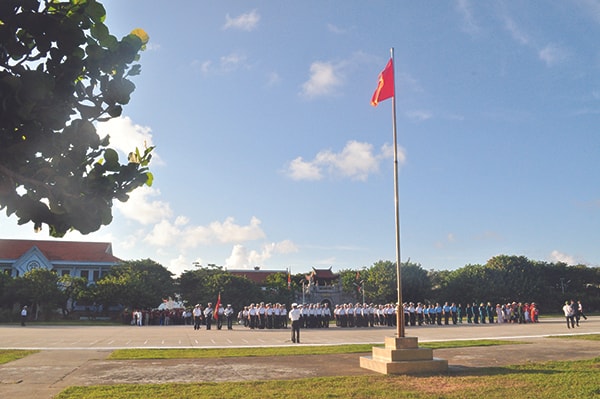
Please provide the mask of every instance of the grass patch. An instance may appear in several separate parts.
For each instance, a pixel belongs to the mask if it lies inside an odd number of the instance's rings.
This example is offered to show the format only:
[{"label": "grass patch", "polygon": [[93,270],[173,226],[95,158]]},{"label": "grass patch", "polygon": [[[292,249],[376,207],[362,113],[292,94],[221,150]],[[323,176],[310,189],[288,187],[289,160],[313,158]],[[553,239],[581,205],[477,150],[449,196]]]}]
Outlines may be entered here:
[{"label": "grass patch", "polygon": [[[380,346],[384,345],[361,344],[351,345],[307,346],[266,347],[256,348],[193,348],[171,349],[121,349],[113,351],[108,358],[112,360],[170,359],[222,358],[227,357],[249,357],[311,355],[320,355],[354,353],[366,353],[371,352],[373,346]],[[523,342],[503,340],[470,340],[466,341],[456,341],[434,342],[420,344],[420,347],[436,349],[481,346],[516,344]]]},{"label": "grass patch", "polygon": [[431,398],[503,398],[509,397],[528,398],[591,398],[600,395],[597,379],[600,368],[600,358],[583,361],[535,363],[510,367],[476,369],[447,376],[430,376],[426,377],[373,375],[363,376],[314,378],[285,381],[280,380],[214,383],[124,385],[77,387],[70,387],[58,395],[56,399],[109,399],[175,398],[186,399],[196,398],[235,399],[242,397],[246,399],[281,398],[378,398],[382,397]]},{"label": "grass patch", "polygon": [[555,336],[550,336],[547,338],[552,338],[571,339],[587,340],[594,341],[600,341],[600,334],[585,334],[583,335],[575,335]]},{"label": "grass patch", "polygon": [[40,352],[36,350],[0,350],[0,364],[4,364],[9,362],[23,358],[34,353]]}]

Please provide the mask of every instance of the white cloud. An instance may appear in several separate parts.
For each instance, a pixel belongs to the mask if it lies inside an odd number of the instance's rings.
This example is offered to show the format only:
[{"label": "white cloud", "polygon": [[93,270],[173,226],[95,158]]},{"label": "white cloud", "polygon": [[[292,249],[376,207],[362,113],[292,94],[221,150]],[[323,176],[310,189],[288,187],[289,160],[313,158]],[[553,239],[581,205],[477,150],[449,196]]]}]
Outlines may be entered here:
[{"label": "white cloud", "polygon": [[130,198],[127,202],[115,201],[114,205],[126,218],[134,220],[145,225],[158,222],[159,221],[171,217],[172,211],[168,203],[158,200],[151,200],[151,197],[160,196],[160,191],[151,187],[143,186],[138,188],[129,194]]},{"label": "white cloud", "polygon": [[455,233],[448,233],[445,238],[446,239],[436,241],[434,244],[436,248],[441,249],[443,249],[457,241],[456,240],[456,238],[454,234]]},{"label": "white cloud", "polygon": [[179,243],[179,239],[183,234],[179,227],[171,223],[166,219],[161,221],[154,226],[152,230],[143,240],[154,246],[159,247],[169,247],[178,243]]},{"label": "white cloud", "polygon": [[[347,177],[355,180],[366,181],[369,175],[378,172],[381,161],[388,158],[393,157],[393,148],[388,145],[382,146],[379,153],[374,153],[372,144],[354,141],[349,141],[341,152],[336,153],[329,150],[325,150],[318,153],[312,161],[305,161],[299,157],[290,162],[285,172],[287,176],[294,180],[319,180],[323,178],[326,171],[329,176],[338,176]],[[399,161],[402,163],[406,160],[403,152],[400,148],[399,153]]]},{"label": "white cloud", "polygon": [[344,34],[348,32],[344,29],[337,26],[333,24],[329,23],[328,25],[327,23],[327,27],[330,32],[336,34]]},{"label": "white cloud", "polygon": [[179,249],[193,248],[199,245],[205,245],[219,243],[223,243],[242,242],[261,239],[266,236],[260,226],[261,222],[258,218],[252,217],[249,225],[244,226],[236,223],[232,217],[226,218],[223,222],[217,221],[211,223],[207,226],[189,226],[189,222],[187,218],[183,217],[178,217],[173,223],[165,219],[156,224],[152,230],[143,240],[155,246],[162,247],[166,247],[176,245]]},{"label": "white cloud", "polygon": [[584,16],[593,18],[597,23],[600,23],[600,3],[596,0],[578,0],[574,3],[583,9],[583,14]]},{"label": "white cloud", "polygon": [[195,70],[199,70],[203,75],[214,74],[225,74],[243,68],[249,68],[248,60],[247,56],[238,52],[232,52],[232,53],[219,57],[218,63],[211,60],[202,61],[195,60],[191,63],[191,67]]},{"label": "white cloud", "polygon": [[432,116],[431,112],[422,110],[412,110],[414,111],[410,111],[406,112],[406,116],[411,119],[419,121],[424,121],[432,118]]},{"label": "white cloud", "polygon": [[[120,152],[126,157],[131,152],[138,148],[142,153],[146,147],[153,146],[151,129],[140,125],[134,124],[129,117],[117,117],[105,122],[98,123],[97,130],[100,137],[110,136],[110,147],[115,149]],[[150,165],[163,164],[155,150],[151,153],[153,157]]]},{"label": "white cloud", "polygon": [[267,75],[267,84],[269,87],[278,85],[280,84],[282,79],[281,79],[280,75],[276,72],[272,72]]},{"label": "white cloud", "polygon": [[336,89],[342,85],[343,78],[339,66],[334,65],[333,63],[316,61],[310,65],[310,79],[302,85],[301,95],[308,98],[312,98],[334,94]]},{"label": "white cloud", "polygon": [[463,18],[463,23],[462,30],[467,33],[472,34],[478,33],[480,29],[472,13],[472,9],[471,4],[468,0],[457,0],[457,8]]},{"label": "white cloud", "polygon": [[520,28],[512,18],[506,16],[505,21],[505,27],[513,38],[517,42],[522,45],[529,45],[531,41],[530,37],[524,32]]},{"label": "white cloud", "polygon": [[297,246],[292,242],[288,240],[285,240],[278,243],[265,244],[260,251],[254,250],[250,250],[243,245],[239,244],[234,245],[230,256],[225,261],[225,266],[231,269],[240,269],[251,268],[255,266],[261,266],[270,258],[275,254],[284,254],[298,251]]},{"label": "white cloud", "polygon": [[290,162],[287,173],[289,177],[295,180],[319,180],[323,178],[320,167],[312,162],[307,162],[302,159],[302,157],[298,157]]},{"label": "white cloud", "polygon": [[[178,276],[183,272],[187,270],[194,270],[193,262],[189,261],[184,255],[179,255],[178,257],[169,261],[167,268],[177,276]],[[198,263],[201,264],[201,262]]]},{"label": "white cloud", "polygon": [[222,29],[234,29],[246,31],[251,31],[257,28],[258,24],[260,20],[260,16],[256,9],[251,11],[252,12],[242,14],[236,17],[231,17],[228,13],[225,17],[226,21]]},{"label": "white cloud", "polygon": [[505,19],[505,26],[507,30],[516,42],[535,51],[540,60],[542,60],[548,67],[559,63],[567,59],[569,54],[567,50],[555,44],[548,44],[543,47],[522,30],[513,19],[507,16]]},{"label": "white cloud", "polygon": [[234,70],[245,63],[248,58],[244,55],[235,52],[230,54],[220,57],[220,62],[221,70],[225,71],[229,71]]},{"label": "white cloud", "polygon": [[578,263],[574,257],[560,252],[557,250],[555,250],[551,252],[550,257],[552,261],[557,262],[562,262],[567,264],[568,265],[575,265]]},{"label": "white cloud", "polygon": [[257,217],[252,217],[249,225],[245,226],[241,226],[235,223],[233,217],[228,217],[223,223],[219,222],[213,222],[209,225],[209,229],[217,240],[222,243],[248,241],[266,237],[260,226],[261,222]]},{"label": "white cloud", "polygon": [[539,56],[541,60],[545,62],[547,66],[551,66],[559,63],[567,59],[568,55],[566,50],[556,45],[552,44],[549,44],[539,51]]}]

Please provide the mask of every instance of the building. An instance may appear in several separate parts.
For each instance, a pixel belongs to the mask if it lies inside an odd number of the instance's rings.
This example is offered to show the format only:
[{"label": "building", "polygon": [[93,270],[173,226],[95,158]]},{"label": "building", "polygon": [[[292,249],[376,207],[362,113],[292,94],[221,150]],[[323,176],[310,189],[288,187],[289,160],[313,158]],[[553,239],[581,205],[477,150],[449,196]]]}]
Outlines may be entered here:
[{"label": "building", "polygon": [[326,269],[318,269],[314,268],[308,275],[305,275],[305,281],[303,281],[302,293],[298,300],[304,303],[315,303],[326,304],[331,308],[337,304],[350,302],[354,299],[343,291],[339,273],[333,273],[332,268]]},{"label": "building", "polygon": [[42,268],[55,271],[59,276],[68,275],[86,278],[90,283],[96,281],[109,272],[112,267],[120,263],[120,259],[112,254],[112,243],[100,242],[46,241],[10,239],[0,239],[0,271],[15,277],[21,276],[28,271],[37,268]]}]

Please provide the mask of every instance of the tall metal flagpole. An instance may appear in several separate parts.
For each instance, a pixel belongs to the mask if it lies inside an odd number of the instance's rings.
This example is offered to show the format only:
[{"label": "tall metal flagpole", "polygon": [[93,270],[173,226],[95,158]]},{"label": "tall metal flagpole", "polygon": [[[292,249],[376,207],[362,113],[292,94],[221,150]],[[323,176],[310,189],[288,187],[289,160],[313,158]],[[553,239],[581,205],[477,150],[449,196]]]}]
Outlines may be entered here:
[{"label": "tall metal flagpole", "polygon": [[397,337],[405,337],[404,319],[404,315],[402,303],[401,266],[400,235],[399,199],[399,192],[398,183],[399,179],[398,174],[398,162],[397,139],[396,114],[395,73],[394,48],[392,47],[390,51],[392,62],[394,69],[394,83],[392,101],[392,116],[393,138],[394,162],[394,192],[395,202],[396,254],[397,289],[397,300],[398,304],[396,309],[397,313]]}]

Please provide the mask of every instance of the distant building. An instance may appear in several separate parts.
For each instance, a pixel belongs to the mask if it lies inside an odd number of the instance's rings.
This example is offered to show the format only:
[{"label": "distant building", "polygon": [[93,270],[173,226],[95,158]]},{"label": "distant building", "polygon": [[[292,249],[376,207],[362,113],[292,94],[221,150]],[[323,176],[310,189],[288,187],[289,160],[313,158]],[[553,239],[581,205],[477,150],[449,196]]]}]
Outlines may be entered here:
[{"label": "distant building", "polygon": [[339,304],[352,301],[353,298],[343,292],[341,280],[339,274],[333,272],[331,267],[328,269],[315,269],[313,266],[313,270],[305,276],[305,281],[303,285],[301,297],[298,297],[298,300],[305,303],[318,303],[323,304],[327,303],[329,307]]},{"label": "distant building", "polygon": [[60,276],[67,275],[86,278],[90,283],[96,281],[109,272],[111,268],[122,261],[112,254],[112,244],[103,242],[44,241],[9,239],[0,239],[0,272],[16,277],[21,276],[28,271],[37,268],[42,268],[55,271]]}]

